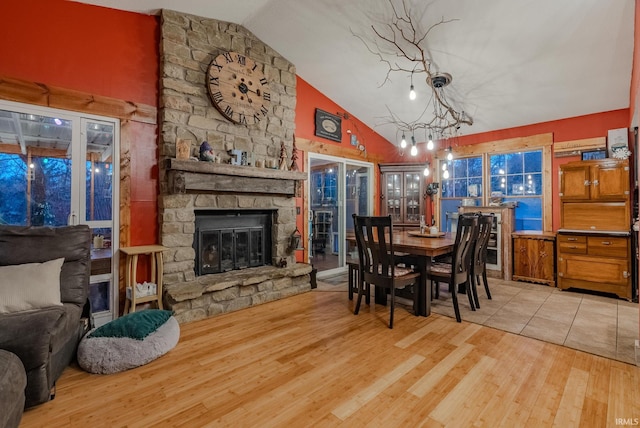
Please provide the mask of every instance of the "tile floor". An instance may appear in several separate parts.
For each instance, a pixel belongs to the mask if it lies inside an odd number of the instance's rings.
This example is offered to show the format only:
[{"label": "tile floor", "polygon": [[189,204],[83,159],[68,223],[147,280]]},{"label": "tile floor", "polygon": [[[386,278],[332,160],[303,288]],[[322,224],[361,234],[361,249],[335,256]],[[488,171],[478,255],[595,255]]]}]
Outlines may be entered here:
[{"label": "tile floor", "polygon": [[[463,320],[561,345],[632,364],[636,364],[635,349],[635,340],[638,339],[639,305],[623,300],[571,291],[562,291],[556,288],[543,285],[514,281],[507,281],[489,278],[489,286],[493,299],[488,301],[483,287],[479,288],[480,309],[471,312],[466,295],[459,295],[459,304]],[[432,312],[454,317],[453,307],[445,284],[441,284],[440,297],[432,302]],[[346,274],[318,280],[319,291],[337,289],[346,292],[347,278]]]}]

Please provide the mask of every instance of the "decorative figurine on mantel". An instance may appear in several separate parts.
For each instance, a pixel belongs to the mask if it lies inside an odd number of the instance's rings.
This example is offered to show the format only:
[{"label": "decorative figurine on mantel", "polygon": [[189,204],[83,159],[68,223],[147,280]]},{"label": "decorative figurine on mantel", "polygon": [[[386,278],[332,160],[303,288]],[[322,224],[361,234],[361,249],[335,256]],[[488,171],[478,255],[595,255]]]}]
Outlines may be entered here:
[{"label": "decorative figurine on mantel", "polygon": [[298,171],[299,169],[297,163],[298,156],[297,152],[297,148],[295,142],[295,137],[294,135],[293,144],[290,171]]},{"label": "decorative figurine on mantel", "polygon": [[215,155],[212,148],[208,142],[204,141],[201,145],[200,147],[199,154],[199,160],[203,161],[214,162],[215,160]]},{"label": "decorative figurine on mantel", "polygon": [[279,169],[284,171],[288,171],[287,160],[286,149],[284,143],[285,142],[281,142],[280,159]]}]

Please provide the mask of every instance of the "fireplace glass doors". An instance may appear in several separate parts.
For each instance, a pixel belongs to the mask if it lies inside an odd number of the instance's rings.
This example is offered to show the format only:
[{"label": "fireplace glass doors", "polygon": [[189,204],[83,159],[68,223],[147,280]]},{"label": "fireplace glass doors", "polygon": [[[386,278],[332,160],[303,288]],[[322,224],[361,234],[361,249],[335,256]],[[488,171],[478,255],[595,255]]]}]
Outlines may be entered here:
[{"label": "fireplace glass doors", "polygon": [[194,248],[196,252],[196,275],[203,275],[271,264],[271,228],[273,211],[234,210],[230,211],[211,211],[196,212],[196,233],[194,241]]}]

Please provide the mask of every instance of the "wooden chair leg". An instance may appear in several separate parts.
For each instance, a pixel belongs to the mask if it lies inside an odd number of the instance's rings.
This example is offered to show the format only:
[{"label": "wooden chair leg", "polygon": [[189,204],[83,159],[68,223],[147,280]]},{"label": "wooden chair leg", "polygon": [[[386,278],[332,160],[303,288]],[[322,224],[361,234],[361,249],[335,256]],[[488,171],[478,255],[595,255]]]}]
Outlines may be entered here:
[{"label": "wooden chair leg", "polygon": [[364,294],[364,290],[363,288],[364,284],[361,282],[359,282],[358,287],[358,295],[355,310],[354,308],[354,313],[356,316],[359,312],[360,307],[363,294]]},{"label": "wooden chair leg", "polygon": [[488,284],[486,272],[485,270],[482,274],[484,285],[484,286],[486,293],[488,299],[490,300],[492,299]]},{"label": "wooden chair leg", "polygon": [[479,277],[476,277],[478,276],[472,274],[470,277],[471,289],[475,306],[478,310],[480,307],[479,300],[477,290],[477,286],[479,282]]},{"label": "wooden chair leg", "polygon": [[349,300],[353,300],[354,286],[354,269],[352,265],[349,265],[348,276],[348,296]]},{"label": "wooden chair leg", "polygon": [[470,308],[473,311],[477,310],[476,309],[473,296],[472,289],[472,282],[471,278],[469,278],[466,284],[465,289],[469,302]]},{"label": "wooden chair leg", "polygon": [[390,315],[389,328],[392,329],[393,327],[394,314],[395,298],[395,290],[393,287],[391,290],[390,309]]},{"label": "wooden chair leg", "polygon": [[457,322],[461,322],[461,318],[460,311],[458,304],[457,296],[457,292],[456,288],[454,284],[450,284],[449,286],[452,298],[455,313]]}]

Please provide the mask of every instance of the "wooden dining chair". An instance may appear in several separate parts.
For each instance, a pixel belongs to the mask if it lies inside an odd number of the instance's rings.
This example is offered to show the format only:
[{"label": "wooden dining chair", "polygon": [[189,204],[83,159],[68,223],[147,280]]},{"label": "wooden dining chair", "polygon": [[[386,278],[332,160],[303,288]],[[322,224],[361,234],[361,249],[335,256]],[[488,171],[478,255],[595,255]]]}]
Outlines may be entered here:
[{"label": "wooden dining chair", "polygon": [[461,322],[461,317],[457,298],[458,286],[467,282],[466,291],[471,309],[475,310],[470,283],[472,268],[473,245],[477,238],[478,234],[478,216],[464,214],[459,216],[453,250],[452,253],[451,263],[433,262],[427,270],[427,279],[430,279],[437,287],[440,282],[444,282],[448,284],[452,299],[457,322]]},{"label": "wooden dining chair", "polygon": [[488,284],[486,272],[487,251],[488,243],[493,225],[494,219],[494,214],[483,215],[479,213],[478,218],[478,236],[474,245],[474,251],[472,259],[472,271],[470,284],[476,308],[480,308],[477,290],[477,286],[480,282],[480,277],[482,277],[486,294],[488,299],[492,299]]},{"label": "wooden dining chair", "polygon": [[355,233],[360,265],[360,270],[357,301],[354,311],[354,315],[359,313],[362,297],[366,293],[368,298],[371,284],[386,291],[390,290],[390,313],[389,328],[393,328],[395,300],[395,290],[413,285],[413,310],[417,316],[418,304],[417,297],[421,279],[421,272],[415,272],[409,267],[397,266],[393,246],[393,228],[391,216],[377,217],[358,216],[353,214]]}]

